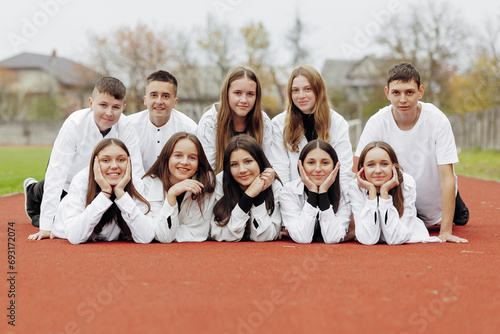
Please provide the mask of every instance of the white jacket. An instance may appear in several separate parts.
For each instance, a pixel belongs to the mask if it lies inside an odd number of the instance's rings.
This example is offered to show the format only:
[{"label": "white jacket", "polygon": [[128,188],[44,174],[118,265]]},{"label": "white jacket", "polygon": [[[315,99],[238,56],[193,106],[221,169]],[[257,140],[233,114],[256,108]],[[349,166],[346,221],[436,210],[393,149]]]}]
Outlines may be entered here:
[{"label": "white jacket", "polygon": [[139,138],[139,142],[143,163],[144,171],[147,172],[157,159],[164,146],[171,136],[178,132],[184,131],[186,132],[195,134],[197,125],[194,121],[184,114],[176,109],[172,109],[168,122],[161,127],[157,127],[150,121],[149,110],[145,110],[128,116],[129,121],[135,128]]},{"label": "white jacket", "polygon": [[[86,168],[74,176],[68,193],[61,202],[58,208],[52,232],[56,237],[68,239],[73,244],[79,244],[88,241],[111,241],[118,240],[121,231],[115,220],[105,225],[100,233],[96,235],[93,231],[106,211],[113,203],[111,200],[101,193],[87,206],[85,206],[88,187],[89,168]],[[115,202],[122,214],[123,219],[130,229],[134,241],[138,243],[149,243],[153,240],[154,236],[153,220],[150,214],[146,214],[148,208],[146,204],[136,199],[131,198],[130,194],[126,193],[119,199],[115,199]],[[134,178],[133,182],[136,189],[139,193],[143,194],[143,184],[141,180]]]},{"label": "white jacket", "polygon": [[281,211],[284,226],[288,231],[292,239],[298,243],[311,243],[313,238],[316,225],[319,223],[322,235],[325,243],[338,243],[343,241],[348,229],[350,221],[351,207],[342,191],[338,211],[334,213],[332,205],[328,210],[322,211],[317,207],[314,207],[307,202],[307,195],[305,192],[304,185],[300,179],[288,183],[284,186],[280,197]]},{"label": "white jacket", "polygon": [[124,142],[129,151],[134,175],[140,179],[144,174],[138,138],[134,128],[129,122],[126,116],[122,114],[116,124],[112,126],[110,131],[104,138],[95,122],[93,112],[88,108],[73,112],[64,122],[54,143],[45,177],[44,192],[41,205],[40,230],[52,230],[55,215],[59,204],[62,191],[69,191],[71,181],[77,173],[88,166],[95,146],[105,138],[117,138]]},{"label": "white jacket", "polygon": [[[217,138],[216,140],[217,124],[217,111],[216,107],[219,103],[215,103],[210,109],[205,112],[198,123],[197,131],[196,134],[202,145],[207,158],[213,169],[215,170],[216,166]],[[272,153],[271,149],[273,137],[273,127],[272,122],[265,112],[262,111],[264,123],[263,136],[263,141],[262,145],[265,154],[271,162]]]},{"label": "white jacket", "polygon": [[[289,182],[300,178],[297,166],[300,152],[308,143],[307,139],[304,135],[299,143],[299,152],[291,152],[286,149],[283,142],[283,133],[285,125],[286,110],[273,118],[273,135],[271,161],[275,170],[281,179],[285,184]],[[346,120],[339,114],[333,110],[330,110],[331,119],[330,132],[330,143],[335,150],[341,164],[340,173],[340,184],[343,189],[347,183],[351,181],[354,176],[352,172],[353,160],[352,148],[349,137],[349,126]]]},{"label": "white jacket", "polygon": [[[160,179],[149,177],[144,177],[144,183],[146,190],[146,199],[150,202],[152,215],[154,219],[155,238],[160,242],[165,243],[170,243],[174,241],[181,242],[199,242],[204,241],[208,238],[210,226],[210,221],[215,201],[214,193],[205,195],[201,211],[197,201],[192,199],[192,193],[186,192],[182,201],[180,212],[177,203],[172,207],[166,199],[166,193],[164,192],[163,185]],[[170,226],[167,218],[170,218]]]},{"label": "white jacket", "polygon": [[[233,208],[229,222],[224,226],[217,225],[214,215],[212,215],[211,226],[211,238],[220,241],[239,241],[243,238],[247,224],[250,223],[250,239],[258,242],[275,240],[278,236],[281,229],[280,196],[282,185],[277,179],[272,183],[272,189],[274,196],[274,211],[270,216],[266,207],[265,201],[257,207],[253,205],[248,213],[244,212],[238,204]],[[217,184],[215,194],[216,202],[224,196],[222,183],[223,171],[217,175]],[[253,224],[255,219],[257,227]]]},{"label": "white jacket", "polygon": [[369,200],[367,190],[358,186],[356,178],[349,183],[348,194],[351,203],[355,224],[355,232],[357,240],[361,243],[367,245],[371,245],[381,242],[385,242],[391,245],[407,243],[426,242],[441,242],[439,238],[435,237],[430,237],[427,229],[422,221],[417,217],[417,213],[415,205],[416,197],[416,185],[414,180],[408,173],[403,173],[404,180],[403,184],[404,210],[403,216],[399,218],[399,214],[393,203],[392,198],[389,194],[389,199],[383,199],[379,196],[373,200]]}]

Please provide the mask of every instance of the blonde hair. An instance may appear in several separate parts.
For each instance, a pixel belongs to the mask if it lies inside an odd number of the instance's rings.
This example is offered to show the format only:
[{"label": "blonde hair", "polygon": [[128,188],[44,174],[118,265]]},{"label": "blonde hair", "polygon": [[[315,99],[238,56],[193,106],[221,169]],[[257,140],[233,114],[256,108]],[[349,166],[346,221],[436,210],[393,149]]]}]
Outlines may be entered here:
[{"label": "blonde hair", "polygon": [[231,83],[236,80],[243,78],[248,78],[256,83],[256,97],[255,104],[251,111],[246,115],[246,128],[247,134],[256,139],[258,143],[262,145],[264,122],[261,105],[261,84],[256,74],[251,68],[244,66],[238,66],[231,69],[227,75],[221,87],[220,100],[217,117],[216,144],[216,163],[215,172],[219,173],[223,168],[224,151],[230,140],[236,134],[232,121],[233,113],[229,106],[228,93]]},{"label": "blonde hair", "polygon": [[330,108],[325,83],[322,77],[316,69],[311,66],[306,65],[302,65],[295,68],[292,72],[289,79],[287,87],[287,111],[285,119],[285,126],[283,132],[283,144],[288,151],[295,152],[299,152],[299,144],[302,137],[305,133],[300,109],[293,103],[292,96],[292,87],[294,79],[299,76],[304,76],[308,81],[316,98],[316,102],[311,113],[313,115],[315,123],[315,129],[319,140],[330,141],[330,135],[329,131],[331,122],[330,113]]}]

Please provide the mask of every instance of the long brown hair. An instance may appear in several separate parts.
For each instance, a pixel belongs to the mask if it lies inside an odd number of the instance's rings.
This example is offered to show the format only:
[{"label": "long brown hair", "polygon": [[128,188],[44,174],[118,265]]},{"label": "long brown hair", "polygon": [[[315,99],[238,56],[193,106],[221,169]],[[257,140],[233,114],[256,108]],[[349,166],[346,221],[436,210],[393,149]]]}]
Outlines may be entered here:
[{"label": "long brown hair", "polygon": [[[115,145],[123,149],[129,158],[130,160],[130,155],[127,147],[121,140],[113,138],[107,138],[99,142],[95,147],[92,154],[90,162],[87,194],[86,199],[86,207],[91,204],[94,199],[102,190],[95,180],[94,168],[93,167],[95,158],[102,150],[111,145]],[[114,218],[121,231],[125,239],[129,239],[131,237],[131,233],[129,227],[123,219],[121,212],[114,202],[116,197],[114,193],[110,197],[113,203],[103,215],[101,219],[94,229],[94,234],[99,234],[104,226],[111,222]],[[145,199],[142,196],[136,189],[133,184],[132,179],[126,186],[125,190],[132,198],[137,199],[147,205],[149,213],[150,207],[149,202]],[[132,170],[130,170],[131,175],[133,175]],[[130,164],[130,168],[132,168],[132,164]]]},{"label": "long brown hair", "polygon": [[[307,155],[314,149],[318,148],[326,152],[330,156],[333,161],[334,168],[339,160],[335,150],[330,143],[323,140],[311,140],[302,150],[299,155],[299,159],[304,165]],[[340,171],[339,171],[335,180],[328,190],[328,196],[332,205],[333,209],[336,214],[340,203],[341,194],[340,181]]]},{"label": "long brown hair", "polygon": [[[228,224],[231,216],[231,212],[237,204],[243,192],[238,184],[233,177],[230,168],[230,157],[233,151],[240,149],[247,151],[255,160],[258,163],[261,174],[266,168],[272,167],[265,155],[261,145],[252,137],[243,133],[232,138],[227,147],[224,153],[223,170],[223,197],[214,205],[214,215],[217,225],[224,226]],[[269,215],[273,213],[275,208],[274,201],[274,194],[272,190],[272,185],[262,192],[264,196],[267,210]],[[278,175],[274,177],[280,182]]]},{"label": "long brown hair", "polygon": [[227,75],[221,87],[220,100],[217,117],[216,148],[216,166],[215,170],[218,174],[223,168],[224,151],[230,140],[235,134],[233,123],[232,121],[233,115],[229,105],[228,93],[231,83],[236,80],[243,78],[248,78],[256,83],[256,97],[255,104],[251,111],[246,116],[246,133],[256,139],[258,143],[262,145],[263,137],[264,119],[262,114],[261,99],[262,92],[261,84],[256,74],[251,68],[244,66],[238,66],[231,69]]},{"label": "long brown hair", "polygon": [[373,141],[365,146],[360,155],[358,163],[358,171],[363,167],[366,156],[369,151],[374,148],[380,148],[387,152],[391,161],[394,165],[398,174],[398,179],[399,185],[391,189],[389,192],[393,199],[393,205],[397,210],[401,218],[404,212],[404,199],[402,190],[403,188],[403,180],[404,182],[402,171],[398,161],[397,156],[395,152],[391,146],[387,143],[383,141]]},{"label": "long brown hair", "polygon": [[200,142],[195,135],[187,132],[178,132],[172,135],[165,145],[156,161],[145,174],[144,177],[149,176],[155,178],[159,178],[162,182],[164,191],[167,192],[174,185],[170,180],[170,172],[168,165],[169,160],[174,150],[175,145],[182,139],[188,139],[195,144],[198,152],[198,167],[195,175],[197,180],[202,183],[204,187],[200,195],[192,194],[192,199],[197,200],[201,211],[202,209],[202,200],[205,195],[213,192],[215,188],[215,175],[210,165]]},{"label": "long brown hair", "polygon": [[292,88],[294,79],[299,76],[304,76],[308,81],[316,97],[316,102],[311,113],[313,115],[315,123],[315,129],[319,139],[328,142],[330,141],[330,133],[329,133],[331,121],[330,112],[330,107],[325,83],[322,77],[316,69],[311,66],[306,65],[302,65],[295,68],[292,72],[288,81],[287,90],[287,112],[285,118],[285,126],[283,132],[283,143],[286,149],[291,152],[299,152],[299,144],[304,134],[303,122],[300,109],[294,103],[292,99]]}]

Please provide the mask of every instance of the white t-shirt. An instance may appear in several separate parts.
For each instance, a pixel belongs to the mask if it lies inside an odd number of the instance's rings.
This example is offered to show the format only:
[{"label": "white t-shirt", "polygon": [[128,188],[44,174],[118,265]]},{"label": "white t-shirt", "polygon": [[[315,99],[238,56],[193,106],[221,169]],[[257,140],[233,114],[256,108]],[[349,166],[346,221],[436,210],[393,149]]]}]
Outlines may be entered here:
[{"label": "white t-shirt", "polygon": [[[454,164],[458,162],[458,157],[451,125],[447,117],[434,104],[419,102],[422,107],[420,116],[413,128],[407,131],[401,130],[396,123],[391,111],[391,106],[384,107],[369,119],[365,126],[356,149],[355,156],[359,157],[364,147],[372,141],[384,141],[391,145],[395,151],[399,162],[405,172],[409,174],[415,179],[417,187],[417,197],[416,204],[418,215],[426,225],[434,225],[440,222],[442,216],[440,179],[438,165]],[[456,175],[454,175],[456,185]]]},{"label": "white t-shirt", "polygon": [[164,146],[173,134],[182,131],[195,134],[197,125],[193,120],[179,111],[173,109],[167,123],[161,127],[157,127],[149,120],[149,110],[145,110],[128,116],[129,121],[135,128],[139,139],[139,143],[142,156],[144,170],[146,173],[156,160]]}]

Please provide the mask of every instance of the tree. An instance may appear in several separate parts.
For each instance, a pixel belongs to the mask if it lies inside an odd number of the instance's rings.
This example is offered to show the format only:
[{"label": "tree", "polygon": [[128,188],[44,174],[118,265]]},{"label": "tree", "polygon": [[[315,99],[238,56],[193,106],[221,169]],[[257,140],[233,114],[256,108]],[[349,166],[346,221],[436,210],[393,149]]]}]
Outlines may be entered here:
[{"label": "tree", "polygon": [[190,31],[184,31],[177,34],[176,45],[176,54],[174,62],[175,64],[173,69],[178,82],[178,94],[179,102],[176,108],[186,113],[194,120],[198,122],[207,106],[211,105],[219,99],[219,84],[213,78],[214,76],[219,77],[219,71],[212,66],[202,66],[197,56],[201,53],[197,48],[198,44],[196,40],[193,36],[194,32]]},{"label": "tree", "polygon": [[247,61],[248,65],[256,70],[260,70],[264,64],[266,62],[270,44],[269,35],[264,26],[261,22],[257,23],[251,23],[241,28],[240,31],[243,37],[245,44],[247,57]]},{"label": "tree", "polygon": [[271,115],[275,114],[282,111],[284,103],[279,84],[276,77],[274,66],[270,64],[269,57],[270,40],[268,32],[262,22],[256,23],[251,22],[239,30],[243,38],[245,46],[247,58],[246,62],[251,68],[257,72],[262,88],[263,93],[262,98],[262,103],[265,110]]},{"label": "tree", "polygon": [[299,14],[297,9],[293,28],[288,32],[287,37],[287,43],[289,47],[292,54],[292,59],[291,63],[292,67],[302,64],[306,63],[309,55],[308,51],[303,41],[306,30],[305,26]]},{"label": "tree", "polygon": [[166,65],[173,55],[170,45],[168,36],[165,32],[161,32],[154,31],[145,24],[138,23],[135,27],[121,26],[104,36],[101,36],[95,33],[90,33],[90,45],[95,46],[91,48],[90,58],[97,71],[108,75],[112,75],[123,79],[124,83],[127,87],[127,110],[133,112],[139,111],[143,106],[143,98],[145,90],[145,83],[147,75],[166,66]]},{"label": "tree", "polygon": [[478,36],[475,50],[478,50],[475,56],[470,67],[465,74],[456,76],[453,87],[455,93],[452,99],[452,105],[456,111],[470,112],[484,110],[495,106],[500,105],[500,52],[499,48],[500,40],[500,24],[496,23],[486,22],[484,31]]},{"label": "tree", "polygon": [[414,64],[421,74],[421,80],[426,88],[425,99],[440,106],[444,110],[450,109],[450,85],[457,69],[459,54],[466,49],[468,40],[467,27],[459,11],[455,9],[448,3],[433,2],[429,0],[423,4],[419,3],[408,6],[403,13],[399,12],[394,14],[388,21],[391,25],[384,29],[382,34],[377,41],[388,50],[388,57],[394,59],[395,62],[408,61]]},{"label": "tree", "polygon": [[220,77],[221,81],[226,76],[227,72],[231,69],[232,65],[231,59],[233,59],[231,49],[236,47],[234,44],[230,44],[232,34],[229,26],[222,24],[218,24],[216,19],[210,15],[207,18],[206,28],[202,30],[198,39],[198,45],[207,55],[210,62],[216,65],[220,72]]}]

